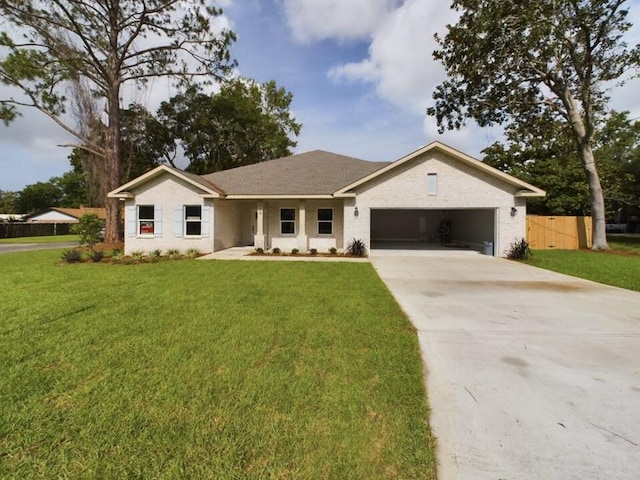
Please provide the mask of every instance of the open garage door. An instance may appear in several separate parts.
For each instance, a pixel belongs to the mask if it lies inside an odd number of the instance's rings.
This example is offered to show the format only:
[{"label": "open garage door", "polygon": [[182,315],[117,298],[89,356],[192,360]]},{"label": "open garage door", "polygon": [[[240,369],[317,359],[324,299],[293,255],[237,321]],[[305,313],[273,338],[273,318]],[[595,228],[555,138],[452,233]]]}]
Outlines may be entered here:
[{"label": "open garage door", "polygon": [[485,242],[490,242],[495,246],[496,232],[496,209],[372,209],[370,231],[372,249],[445,249],[455,248],[485,251]]}]

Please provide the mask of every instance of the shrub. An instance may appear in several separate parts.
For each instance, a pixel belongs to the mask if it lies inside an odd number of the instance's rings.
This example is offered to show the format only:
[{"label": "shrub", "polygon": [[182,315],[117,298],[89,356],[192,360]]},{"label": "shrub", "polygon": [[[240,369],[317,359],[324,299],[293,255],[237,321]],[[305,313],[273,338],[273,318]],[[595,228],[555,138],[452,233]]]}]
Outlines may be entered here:
[{"label": "shrub", "polygon": [[506,255],[508,259],[517,260],[525,260],[529,258],[532,254],[527,240],[523,238],[519,240],[516,238],[511,244],[507,250]]},{"label": "shrub", "polygon": [[89,213],[84,215],[79,219],[79,223],[75,225],[71,228],[71,232],[80,235],[80,245],[86,245],[93,251],[93,246],[101,240],[102,222],[97,214]]},{"label": "shrub", "polygon": [[258,254],[262,254],[264,253],[264,249],[260,247],[256,247],[258,248],[255,248],[255,252]]},{"label": "shrub", "polygon": [[198,249],[196,248],[191,248],[186,251],[186,255],[190,258],[196,258],[200,253]]},{"label": "shrub", "polygon": [[175,259],[180,257],[180,250],[178,249],[168,249],[167,252],[168,257],[172,259]]},{"label": "shrub", "polygon": [[275,247],[272,249],[272,253],[274,254],[278,254],[277,255],[281,254],[281,249],[277,247]]},{"label": "shrub", "polygon": [[122,249],[116,248],[114,249],[113,249],[111,254],[112,254],[113,257],[122,257],[123,253]]},{"label": "shrub", "polygon": [[336,255],[337,253],[337,248],[333,247],[332,247],[329,249],[329,253],[332,255]]},{"label": "shrub", "polygon": [[314,256],[317,255],[318,252],[317,249],[313,248],[311,249],[310,250],[310,255]]},{"label": "shrub", "polygon": [[135,251],[131,253],[132,258],[136,260],[140,260],[144,258],[145,254],[144,252],[140,251]]},{"label": "shrub", "polygon": [[89,258],[94,262],[100,262],[104,257],[104,252],[102,251],[97,250],[95,251],[91,251],[89,254]]},{"label": "shrub", "polygon": [[358,239],[352,239],[350,243],[348,244],[347,249],[347,253],[352,256],[357,257],[362,257],[366,256],[367,249],[365,244],[362,240]]},{"label": "shrub", "polygon": [[155,249],[148,253],[150,259],[154,260],[159,258],[160,257],[162,252],[161,251],[160,249]]},{"label": "shrub", "polygon": [[66,262],[71,263],[76,263],[81,261],[82,259],[82,253],[78,250],[65,250],[61,255],[61,259]]},{"label": "shrub", "polygon": [[299,249],[295,248],[293,248],[291,252],[292,255],[297,255],[299,253]]}]

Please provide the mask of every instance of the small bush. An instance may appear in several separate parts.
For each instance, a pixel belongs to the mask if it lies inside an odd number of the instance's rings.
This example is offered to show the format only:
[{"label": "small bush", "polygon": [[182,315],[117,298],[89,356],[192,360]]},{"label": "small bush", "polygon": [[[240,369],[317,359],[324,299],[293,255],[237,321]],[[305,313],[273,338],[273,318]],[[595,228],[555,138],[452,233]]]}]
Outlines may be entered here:
[{"label": "small bush", "polygon": [[168,249],[167,252],[167,256],[171,259],[175,259],[180,257],[180,250],[178,249]]},{"label": "small bush", "polygon": [[291,252],[292,255],[297,255],[299,253],[299,249],[295,248],[293,248]]},{"label": "small bush", "polygon": [[329,249],[329,253],[332,255],[336,255],[337,253],[337,248],[333,247],[332,247]]},{"label": "small bush", "polygon": [[309,250],[310,254],[310,255],[314,256],[317,255],[318,252],[317,249],[313,248]]},{"label": "small bush", "polygon": [[132,258],[139,261],[140,260],[141,260],[145,257],[145,253],[141,251],[135,251],[131,253]]},{"label": "small bush", "polygon": [[66,262],[71,263],[76,263],[81,261],[82,259],[82,253],[78,250],[65,250],[61,255],[61,259]]},{"label": "small bush", "polygon": [[112,250],[111,255],[114,257],[122,256],[123,254],[123,250],[118,248],[116,248]]},{"label": "small bush", "polygon": [[519,240],[516,238],[511,244],[506,253],[507,259],[518,260],[527,260],[532,254],[527,240],[523,238]]},{"label": "small bush", "polygon": [[362,257],[366,256],[367,249],[365,244],[362,240],[358,239],[352,239],[350,243],[348,244],[347,249],[347,253],[352,256],[357,257]]},{"label": "small bush", "polygon": [[196,258],[200,253],[198,249],[194,248],[191,248],[186,251],[186,255],[190,258]]},{"label": "small bush", "polygon": [[89,254],[89,258],[94,262],[96,263],[101,261],[104,257],[104,253],[103,251],[95,250],[96,251],[91,251]]},{"label": "small bush", "polygon": [[93,251],[93,246],[101,240],[102,222],[97,214],[89,213],[84,215],[79,219],[79,223],[75,225],[71,228],[71,232],[80,236],[80,245],[86,245]]},{"label": "small bush", "polygon": [[272,253],[277,255],[281,254],[281,249],[277,247],[275,247],[272,249]]},{"label": "small bush", "polygon": [[255,252],[258,254],[264,254],[264,249],[260,247],[256,247],[258,248],[255,248]]},{"label": "small bush", "polygon": [[157,259],[161,256],[161,252],[162,253],[160,249],[156,249],[149,252],[149,258],[153,260]]}]

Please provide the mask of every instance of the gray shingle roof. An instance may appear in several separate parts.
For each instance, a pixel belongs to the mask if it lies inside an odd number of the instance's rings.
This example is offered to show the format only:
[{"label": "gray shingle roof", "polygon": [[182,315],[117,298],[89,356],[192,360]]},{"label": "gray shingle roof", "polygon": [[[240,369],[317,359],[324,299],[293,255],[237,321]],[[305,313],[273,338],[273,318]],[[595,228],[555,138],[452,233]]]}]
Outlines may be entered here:
[{"label": "gray shingle roof", "polygon": [[204,175],[203,179],[221,188],[229,195],[329,195],[389,164],[388,163],[367,161],[319,150],[315,150],[282,158]]}]

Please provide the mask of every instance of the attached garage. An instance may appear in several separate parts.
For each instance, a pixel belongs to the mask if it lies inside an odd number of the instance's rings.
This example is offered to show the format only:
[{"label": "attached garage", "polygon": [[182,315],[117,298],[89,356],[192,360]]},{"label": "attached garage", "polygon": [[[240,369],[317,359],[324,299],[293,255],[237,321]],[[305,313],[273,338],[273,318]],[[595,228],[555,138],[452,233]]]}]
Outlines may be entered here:
[{"label": "attached garage", "polygon": [[485,241],[495,245],[497,209],[484,208],[472,209],[405,209],[371,209],[370,226],[371,244],[372,248],[402,248],[429,249],[441,247],[454,248],[460,248],[482,250]]}]

